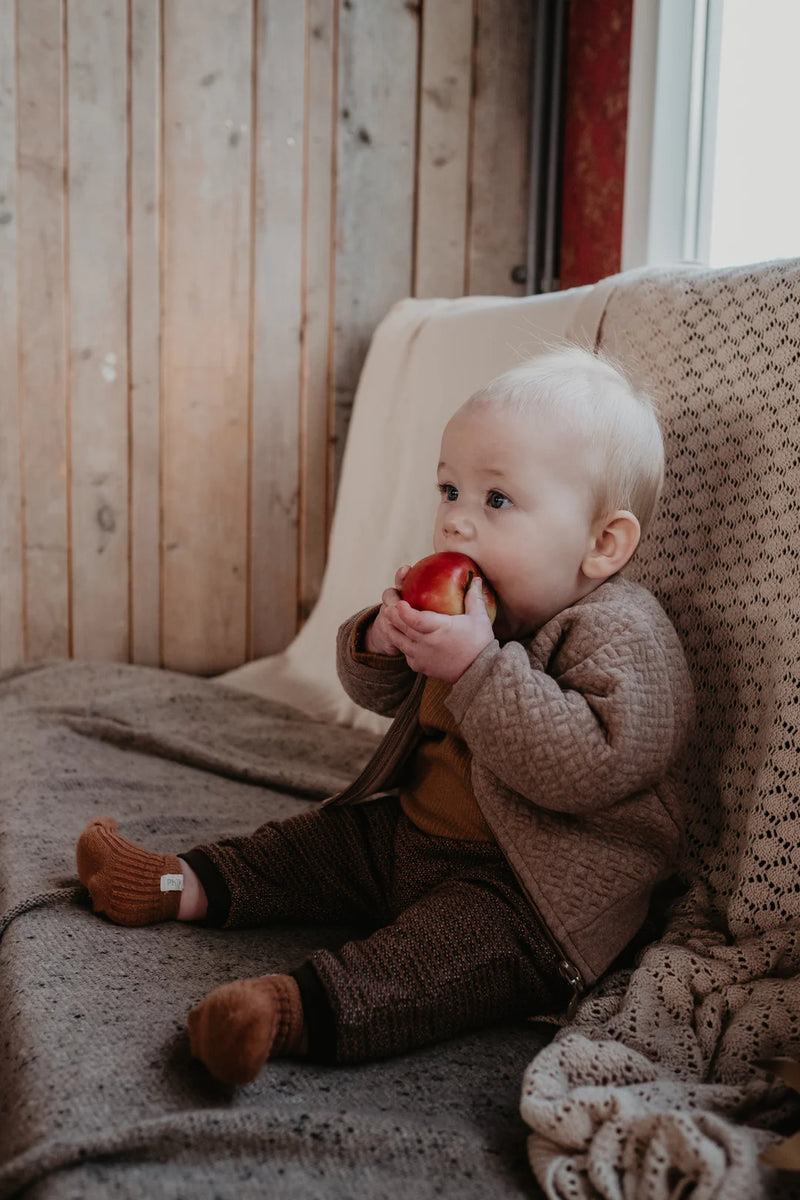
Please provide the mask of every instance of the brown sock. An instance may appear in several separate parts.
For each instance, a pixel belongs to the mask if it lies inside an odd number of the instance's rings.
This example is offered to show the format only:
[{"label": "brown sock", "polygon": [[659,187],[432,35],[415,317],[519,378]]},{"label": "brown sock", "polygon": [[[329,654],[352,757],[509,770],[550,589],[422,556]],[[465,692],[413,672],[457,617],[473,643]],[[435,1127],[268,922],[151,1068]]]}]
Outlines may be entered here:
[{"label": "brown sock", "polygon": [[102,816],[90,822],[81,834],[77,846],[77,867],[80,880],[89,890],[95,912],[104,914],[111,920],[122,925],[143,925],[177,917],[183,876],[180,861],[177,856],[160,854],[146,850],[117,835],[117,823],[112,817]]},{"label": "brown sock", "polygon": [[291,976],[279,974],[234,981],[217,988],[187,1015],[192,1055],[203,1062],[214,1077],[227,1084],[244,1084],[256,1078],[268,1058],[301,1056],[307,1051],[308,1039],[300,993],[296,980]]}]

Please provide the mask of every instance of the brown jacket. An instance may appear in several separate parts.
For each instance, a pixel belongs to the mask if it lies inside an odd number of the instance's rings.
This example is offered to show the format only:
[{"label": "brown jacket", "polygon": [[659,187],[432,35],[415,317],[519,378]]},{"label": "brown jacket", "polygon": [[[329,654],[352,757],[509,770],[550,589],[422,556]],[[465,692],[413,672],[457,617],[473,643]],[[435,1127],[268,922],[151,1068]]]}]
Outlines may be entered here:
[{"label": "brown jacket", "polygon": [[[578,990],[597,979],[642,926],[654,885],[670,876],[679,865],[683,846],[682,766],[694,712],[693,688],[678,635],[656,599],[642,587],[617,575],[543,625],[528,642],[491,643],[453,686],[447,702],[472,753],[472,784],[478,804],[507,859],[563,957],[565,977],[577,969],[573,982]],[[328,803],[359,803],[396,786],[419,736],[417,716],[424,677],[415,675],[403,658],[384,660],[380,668],[356,657],[356,634],[375,610],[365,610],[341,626],[338,639],[338,670],[344,687],[357,704],[395,719],[372,760],[352,786]]]}]

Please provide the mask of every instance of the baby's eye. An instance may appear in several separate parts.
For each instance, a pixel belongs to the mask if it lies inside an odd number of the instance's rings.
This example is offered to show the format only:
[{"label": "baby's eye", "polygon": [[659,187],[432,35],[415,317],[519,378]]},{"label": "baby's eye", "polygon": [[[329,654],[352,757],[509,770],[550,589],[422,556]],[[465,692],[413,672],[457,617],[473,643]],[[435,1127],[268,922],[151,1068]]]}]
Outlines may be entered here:
[{"label": "baby's eye", "polygon": [[444,501],[453,502],[458,499],[458,490],[456,486],[446,483],[437,485],[442,498]]},{"label": "baby's eye", "polygon": [[493,490],[488,493],[487,500],[488,506],[494,509],[502,509],[511,506],[511,500],[502,493]]}]

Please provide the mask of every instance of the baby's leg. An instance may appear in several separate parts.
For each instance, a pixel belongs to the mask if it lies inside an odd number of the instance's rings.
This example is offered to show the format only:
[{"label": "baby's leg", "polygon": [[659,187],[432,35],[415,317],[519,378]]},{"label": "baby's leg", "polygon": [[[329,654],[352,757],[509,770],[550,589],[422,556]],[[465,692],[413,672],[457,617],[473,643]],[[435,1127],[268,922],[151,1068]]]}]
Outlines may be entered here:
[{"label": "baby's leg", "polygon": [[76,856],[79,877],[89,891],[95,912],[104,914],[115,923],[126,925],[141,925],[169,919],[197,920],[205,914],[205,895],[197,876],[185,862],[174,855],[151,852],[118,835],[116,822],[112,817],[104,816],[95,819],[85,828],[78,842]]},{"label": "baby's leg", "polygon": [[[208,885],[210,922],[225,925],[259,924],[278,919],[333,921],[366,918],[373,926],[397,915],[390,898],[395,857],[395,837],[399,808],[396,798],[385,798],[363,806],[315,809],[283,822],[270,822],[248,838],[233,838],[189,853]],[[300,987],[294,974],[265,976],[235,981],[217,988],[188,1015],[192,1053],[219,1079],[227,1083],[246,1083],[257,1075],[268,1058],[305,1054],[308,1048],[308,1030]]]},{"label": "baby's leg", "polygon": [[191,1050],[219,1080],[239,1084],[254,1079],[268,1058],[308,1053],[315,1059],[345,1063],[394,1056],[431,1043],[511,1019],[563,1008],[569,997],[557,973],[556,956],[542,934],[524,897],[513,884],[505,886],[477,880],[457,880],[441,885],[403,912],[396,921],[362,940],[349,942],[337,953],[322,950],[291,974],[238,981],[218,988],[189,1014]]},{"label": "baby's leg", "polygon": [[349,942],[337,952],[319,951],[296,974],[304,998],[311,1053],[343,1064],[392,1056],[464,1033],[539,1013],[561,1010],[568,1001],[567,990],[557,971],[557,958],[517,886],[495,886],[481,880],[459,879],[441,885],[408,908],[394,922],[362,940]]},{"label": "baby's leg", "polygon": [[334,921],[355,919],[386,920],[384,871],[392,860],[392,838],[397,816],[397,801],[390,798],[361,808],[316,808],[283,821],[269,822],[251,835],[235,837],[174,855],[154,853],[120,837],[115,819],[101,816],[88,824],[77,844],[78,875],[91,894],[94,910],[119,924],[140,925],[168,919],[193,920],[207,919],[210,925],[229,927],[252,926],[283,919]]},{"label": "baby's leg", "polygon": [[224,928],[253,927],[288,920],[326,923],[364,921],[376,926],[396,916],[387,899],[394,858],[394,836],[400,807],[395,797],[387,797],[363,805],[313,808],[285,820],[268,822],[250,835],[233,837],[188,851],[184,857],[197,873],[209,900],[207,923]]}]

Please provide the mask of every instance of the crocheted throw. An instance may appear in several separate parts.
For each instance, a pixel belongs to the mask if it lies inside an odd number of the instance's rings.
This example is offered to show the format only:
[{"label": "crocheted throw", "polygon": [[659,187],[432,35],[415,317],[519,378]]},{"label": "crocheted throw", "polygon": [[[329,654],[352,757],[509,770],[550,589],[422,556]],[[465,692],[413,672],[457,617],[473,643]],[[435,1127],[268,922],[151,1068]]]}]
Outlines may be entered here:
[{"label": "crocheted throw", "polygon": [[550,1197],[666,1200],[686,1196],[755,1200],[765,1194],[800,1195],[800,1176],[770,1171],[758,1162],[760,1152],[800,1126],[796,1094],[765,1070],[763,1060],[800,1051],[800,814],[797,807],[800,628],[800,308],[800,264],[794,262],[725,271],[664,271],[621,280],[606,305],[598,343],[655,393],[662,410],[668,461],[668,480],[658,519],[629,572],[656,593],[675,622],[687,651],[698,692],[698,725],[690,766],[690,890],[673,911],[662,939],[642,953],[633,971],[611,975],[526,1071],[521,1109],[530,1128],[529,1156],[537,1178]]}]

